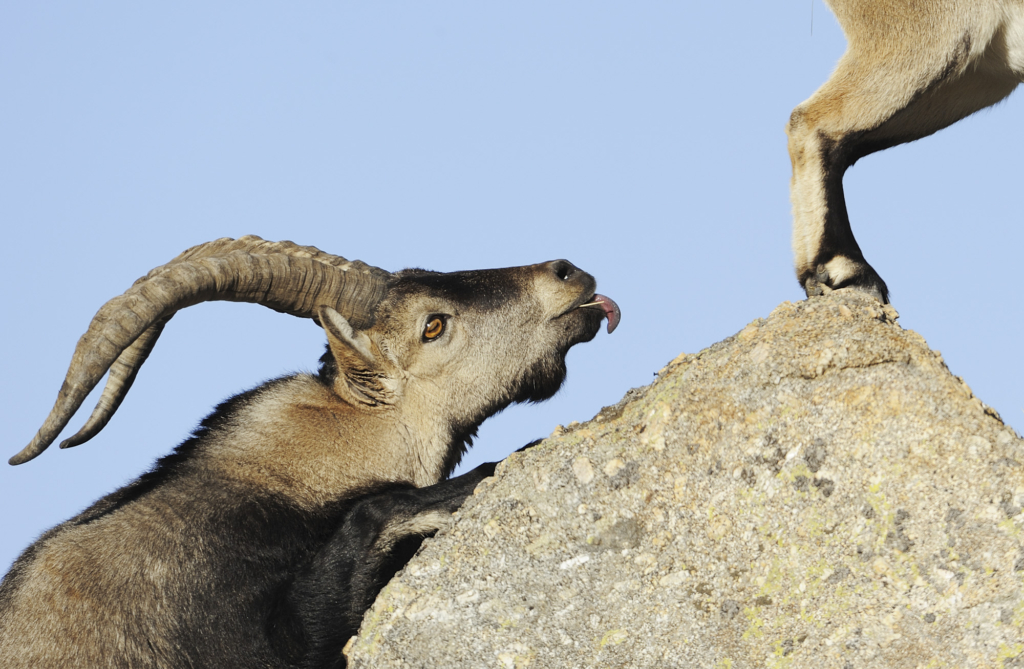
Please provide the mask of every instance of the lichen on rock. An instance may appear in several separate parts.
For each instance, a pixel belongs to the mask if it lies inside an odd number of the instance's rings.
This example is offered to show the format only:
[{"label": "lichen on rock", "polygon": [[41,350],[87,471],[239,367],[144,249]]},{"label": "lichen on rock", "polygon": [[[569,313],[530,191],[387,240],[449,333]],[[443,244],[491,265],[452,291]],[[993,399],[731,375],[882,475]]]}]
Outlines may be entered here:
[{"label": "lichen on rock", "polygon": [[826,296],[781,306],[735,335],[696,354],[678,356],[645,388],[635,390],[587,423],[560,429],[547,440],[506,460],[459,513],[382,592],[347,651],[351,667],[1002,667],[1024,662],[1024,442],[954,376],[920,336],[897,326],[893,310],[855,292],[837,291]]}]

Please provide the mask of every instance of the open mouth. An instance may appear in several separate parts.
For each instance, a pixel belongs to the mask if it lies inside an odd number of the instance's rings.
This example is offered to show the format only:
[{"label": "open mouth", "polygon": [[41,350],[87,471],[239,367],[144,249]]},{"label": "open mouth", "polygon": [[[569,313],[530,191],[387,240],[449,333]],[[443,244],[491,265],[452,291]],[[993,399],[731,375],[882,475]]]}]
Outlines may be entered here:
[{"label": "open mouth", "polygon": [[609,297],[599,294],[596,294],[586,303],[580,305],[579,308],[588,307],[599,307],[604,311],[607,322],[607,331],[610,335],[616,328],[621,320],[621,311],[617,304]]}]

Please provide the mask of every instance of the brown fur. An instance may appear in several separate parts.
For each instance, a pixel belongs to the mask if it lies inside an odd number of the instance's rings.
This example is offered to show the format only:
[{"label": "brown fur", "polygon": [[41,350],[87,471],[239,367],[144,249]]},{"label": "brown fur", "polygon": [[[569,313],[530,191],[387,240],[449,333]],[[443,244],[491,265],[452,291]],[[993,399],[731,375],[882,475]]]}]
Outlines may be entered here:
[{"label": "brown fur", "polygon": [[[268,630],[287,626],[273,603],[298,574],[308,573],[350,501],[392,483],[422,489],[450,475],[480,422],[513,402],[543,400],[553,395],[565,377],[564,356],[570,347],[595,336],[605,313],[590,305],[596,284],[591,276],[562,261],[525,267],[449,274],[408,271],[397,274],[369,330],[353,330],[342,316],[328,307],[318,312],[330,347],[319,375],[301,374],[273,381],[224,403],[178,450],[141,479],[104,498],[78,516],[47,532],[22,555],[0,585],[0,665],[6,667],[292,666],[270,639]],[[397,520],[370,544],[387,551],[406,535],[435,530],[447,507]],[[425,322],[438,313],[447,320],[443,334],[430,342],[423,337]],[[314,632],[302,632],[296,651],[300,654]]]},{"label": "brown fur", "polygon": [[842,189],[842,174],[858,159],[869,153],[927,136],[1006,97],[1024,78],[1024,0],[826,0],[836,15],[848,39],[848,48],[831,77],[813,96],[795,109],[787,127],[793,172],[791,187],[794,217],[793,245],[797,277],[809,295],[848,285],[863,289],[887,301],[887,286],[865,260],[851,230]]}]

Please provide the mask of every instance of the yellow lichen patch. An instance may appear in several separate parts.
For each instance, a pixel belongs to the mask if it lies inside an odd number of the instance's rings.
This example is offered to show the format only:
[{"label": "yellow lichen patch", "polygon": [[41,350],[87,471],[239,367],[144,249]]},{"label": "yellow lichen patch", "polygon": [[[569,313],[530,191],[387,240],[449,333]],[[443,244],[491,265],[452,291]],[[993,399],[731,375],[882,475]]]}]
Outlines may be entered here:
[{"label": "yellow lichen patch", "polygon": [[1009,537],[1016,539],[1019,539],[1022,532],[1022,526],[1016,522],[1014,518],[1008,518],[998,524],[998,528]]},{"label": "yellow lichen patch", "polygon": [[773,646],[773,650],[772,655],[767,658],[765,664],[766,669],[785,669],[793,666],[795,659],[794,654],[786,652],[790,650],[784,646],[782,641],[776,641]]},{"label": "yellow lichen patch", "polygon": [[758,614],[757,610],[749,607],[744,607],[743,612],[748,621],[747,627],[741,636],[742,640],[747,641],[754,639],[761,639],[764,635],[764,630],[765,622]]},{"label": "yellow lichen patch", "polygon": [[1024,641],[1019,643],[1009,644],[1006,643],[1000,644],[996,658],[995,657],[997,667],[1007,666],[1007,660],[1014,659],[1024,655]]},{"label": "yellow lichen patch", "polygon": [[790,466],[784,467],[776,477],[791,484],[798,476],[803,476],[809,480],[814,478],[814,475],[803,461],[797,461]]},{"label": "yellow lichen patch", "polygon": [[778,595],[783,589],[789,574],[788,565],[788,560],[785,564],[779,558],[774,558],[764,571],[762,576],[755,577],[755,582],[759,587],[757,594],[758,597],[767,597],[772,600],[777,599]]},{"label": "yellow lichen patch", "polygon": [[598,643],[598,648],[603,648],[608,645],[618,645],[625,641],[628,637],[628,632],[624,629],[615,629],[605,633]]}]

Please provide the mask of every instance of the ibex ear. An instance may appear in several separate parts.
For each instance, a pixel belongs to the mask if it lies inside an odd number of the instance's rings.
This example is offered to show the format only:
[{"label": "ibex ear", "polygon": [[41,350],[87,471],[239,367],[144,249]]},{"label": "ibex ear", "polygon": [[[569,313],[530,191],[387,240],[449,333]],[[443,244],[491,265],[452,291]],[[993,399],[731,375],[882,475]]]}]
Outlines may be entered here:
[{"label": "ibex ear", "polygon": [[364,332],[354,330],[345,318],[332,308],[324,306],[319,309],[318,318],[328,337],[328,345],[337,365],[338,378],[335,384],[335,389],[349,400],[361,404],[376,405],[387,403],[389,395],[386,374],[373,353],[370,339]]}]

